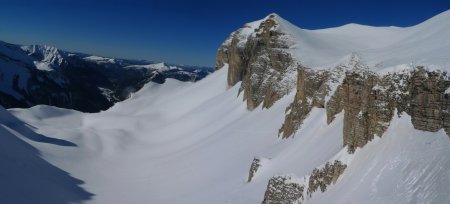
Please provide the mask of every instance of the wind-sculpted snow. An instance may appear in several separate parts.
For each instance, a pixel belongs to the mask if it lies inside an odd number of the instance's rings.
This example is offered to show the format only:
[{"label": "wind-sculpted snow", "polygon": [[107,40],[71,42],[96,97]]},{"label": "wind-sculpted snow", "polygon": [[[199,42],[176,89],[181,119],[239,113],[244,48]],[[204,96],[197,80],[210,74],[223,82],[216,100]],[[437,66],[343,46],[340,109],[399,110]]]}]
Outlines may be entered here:
[{"label": "wind-sculpted snow", "polygon": [[[378,36],[387,37],[402,30],[411,34],[422,28],[441,28],[442,18],[447,18],[448,12],[418,26],[407,28],[378,28],[350,25],[329,30],[309,31],[298,29],[272,13],[270,22],[258,21],[250,24],[225,42],[220,52],[220,69],[201,81],[184,83],[170,79],[164,84],[148,83],[127,100],[117,103],[109,109],[99,113],[89,114],[47,106],[36,106],[29,109],[14,109],[8,110],[29,125],[34,126],[37,134],[69,142],[74,146],[63,146],[22,138],[38,149],[45,160],[86,182],[82,187],[96,195],[87,203],[185,203],[189,204],[285,202],[290,203],[449,203],[450,179],[450,140],[444,131],[448,126],[448,79],[443,71],[435,71],[433,66],[416,69],[417,65],[373,66],[364,53],[351,53],[354,47],[370,50],[383,49],[403,40],[409,42],[400,35],[377,42]],[[322,65],[312,66],[316,58],[298,58],[291,49],[302,50],[294,40],[279,44],[278,40],[294,35],[277,32],[286,30],[311,35],[304,45],[312,56],[330,46],[349,43],[351,38],[356,38],[353,43],[345,47],[337,47],[319,56],[325,58]],[[238,54],[249,42],[259,52],[250,60]],[[251,80],[253,76],[243,76],[246,62],[250,62],[259,84]],[[273,89],[287,81],[298,85],[281,92]],[[421,62],[434,61],[438,67],[448,58],[438,60],[429,55]],[[408,104],[399,104],[405,97],[412,100],[412,112],[405,111]],[[272,60],[292,59],[292,61],[278,63],[272,72],[270,68]],[[251,93],[264,94],[253,97],[240,93],[243,88],[249,88]],[[383,102],[386,97],[395,101],[388,109]],[[323,42],[313,41],[321,35],[331,37]],[[329,69],[318,69],[330,62],[334,65]],[[344,145],[356,144],[350,153]],[[252,99],[251,110],[243,100]],[[357,38],[365,35],[372,41],[368,42]],[[369,120],[371,114],[377,115],[376,120]],[[359,137],[363,131],[363,140],[351,140]],[[442,42],[441,49],[446,50],[446,42]],[[411,77],[413,84],[404,79]],[[398,61],[406,60],[399,55]],[[336,38],[342,34],[349,37]],[[244,49],[247,54],[256,54]],[[256,27],[259,33],[252,33]],[[416,54],[422,52],[413,48]],[[356,31],[366,31],[360,35]],[[367,85],[366,80],[373,82]]]},{"label": "wind-sculpted snow", "polygon": [[57,146],[63,146],[67,148],[73,145],[73,143],[59,139],[46,137],[35,133],[21,121],[17,119],[0,106],[0,162],[1,166],[0,171],[0,203],[30,204],[28,203],[46,204],[78,203],[90,199],[93,195],[79,186],[85,182],[71,176],[66,172],[54,166],[41,158],[41,152],[22,140],[35,143],[41,143],[59,148]]},{"label": "wind-sculpted snow", "polygon": [[[377,203],[390,202],[392,198],[413,201],[419,195],[426,195],[429,202],[447,201],[448,189],[435,179],[449,179],[449,158],[441,155],[447,155],[450,148],[450,141],[444,132],[422,134],[422,132],[412,128],[407,114],[395,119],[384,137],[375,139],[364,148],[349,156],[343,145],[343,114],[338,114],[329,125],[325,109],[313,108],[293,138],[282,140],[276,136],[285,116],[284,111],[293,99],[293,93],[282,98],[269,109],[255,109],[250,112],[242,101],[242,96],[237,97],[239,84],[227,90],[226,77],[228,68],[223,68],[202,81],[186,84],[172,80],[162,85],[150,83],[127,100],[117,104],[107,111],[94,114],[88,114],[45,106],[37,106],[30,109],[12,109],[12,113],[37,129],[38,133],[75,143],[77,147],[63,147],[30,142],[40,150],[46,160],[87,183],[82,187],[96,195],[90,203],[145,203],[150,201],[157,203],[262,203],[269,179],[274,176],[294,174],[300,181],[312,174],[314,169],[321,168],[328,162],[340,161],[347,166],[342,176],[322,194],[320,190],[305,198],[305,203],[318,201],[326,203],[337,201],[344,203],[349,201],[363,203]],[[247,182],[250,165],[255,157],[269,158],[259,167],[251,182]],[[415,175],[419,170],[423,178],[397,185],[398,175]],[[357,195],[349,197],[344,188],[333,188],[334,185],[345,185],[349,192],[356,191]],[[377,185],[374,175],[383,175],[377,188],[370,185]],[[429,173],[420,169],[434,167]],[[417,156],[426,149],[427,154],[422,157]],[[370,168],[369,174],[359,168]],[[414,158],[427,158],[416,162]],[[373,162],[378,168],[371,168]],[[367,156],[375,157],[366,161]],[[412,189],[419,194],[411,194]],[[387,168],[391,173],[385,175]],[[397,124],[401,125],[396,133]],[[428,186],[434,192],[428,192]],[[391,159],[397,157],[404,160]]]}]

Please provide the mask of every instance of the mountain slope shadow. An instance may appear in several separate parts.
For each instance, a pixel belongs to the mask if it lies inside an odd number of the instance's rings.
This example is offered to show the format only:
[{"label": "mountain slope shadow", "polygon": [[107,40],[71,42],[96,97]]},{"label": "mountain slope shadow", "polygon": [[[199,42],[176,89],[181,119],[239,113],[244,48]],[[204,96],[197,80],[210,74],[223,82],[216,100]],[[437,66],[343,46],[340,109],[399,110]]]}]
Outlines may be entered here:
[{"label": "mountain slope shadow", "polygon": [[30,127],[33,127],[28,124],[18,119],[13,116],[2,107],[0,107],[0,124],[11,133],[15,135],[19,135],[31,140],[37,142],[52,144],[62,146],[77,146],[76,144],[69,141],[64,140],[45,136],[37,133],[31,130]]},{"label": "mountain slope shadow", "polygon": [[[15,134],[22,134],[18,131],[12,132],[11,126],[7,128],[3,123],[9,118],[13,117],[0,106],[0,182],[0,203],[5,203],[26,204],[30,203],[39,204],[52,204],[79,203],[92,198],[93,194],[88,192],[79,186],[84,182],[71,176],[66,172],[54,166],[41,158],[39,151],[35,148],[18,138]],[[21,132],[26,134],[29,132]]]}]

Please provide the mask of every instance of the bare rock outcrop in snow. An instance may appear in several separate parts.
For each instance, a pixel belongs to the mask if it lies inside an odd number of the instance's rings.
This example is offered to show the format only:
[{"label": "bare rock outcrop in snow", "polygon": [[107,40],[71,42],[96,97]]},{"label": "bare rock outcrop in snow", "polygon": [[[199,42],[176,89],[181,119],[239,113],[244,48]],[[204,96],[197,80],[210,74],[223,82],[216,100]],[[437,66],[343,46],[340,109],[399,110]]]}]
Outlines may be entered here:
[{"label": "bare rock outcrop in snow", "polygon": [[320,189],[321,192],[325,192],[328,186],[335,183],[341,174],[343,173],[347,166],[340,161],[339,160],[335,160],[333,164],[332,162],[331,165],[328,161],[323,168],[315,168],[312,172],[312,173],[309,177],[308,187],[307,192],[307,194],[311,197],[313,193]]},{"label": "bare rock outcrop in snow", "polygon": [[262,204],[280,204],[285,203],[283,204],[297,203],[304,199],[303,193],[304,195],[305,186],[300,184],[296,181],[297,179],[290,176],[284,175],[275,176],[270,179],[264,197]]},{"label": "bare rock outcrop in snow", "polygon": [[327,162],[323,167],[314,169],[309,176],[304,178],[303,180],[292,176],[286,175],[278,175],[271,178],[268,183],[265,193],[264,197],[263,204],[275,203],[286,204],[302,203],[309,198],[311,198],[312,194],[320,189],[321,192],[325,192],[328,186],[334,184],[346,169],[347,165],[336,159],[333,163]]},{"label": "bare rock outcrop in snow", "polygon": [[247,102],[248,109],[252,110],[262,103],[265,108],[271,107],[274,103],[293,89],[295,85],[295,76],[292,81],[292,75],[295,74],[296,65],[293,59],[289,53],[285,51],[290,46],[288,42],[283,40],[286,34],[278,30],[279,23],[277,14],[271,14],[263,20],[247,24],[245,27],[233,32],[229,38],[222,45],[218,50],[217,56],[216,69],[222,68],[224,64],[228,64],[228,85],[233,87],[237,82],[242,81],[241,89],[244,93],[244,98]]},{"label": "bare rock outcrop in snow", "polygon": [[[244,94],[248,109],[252,110],[262,104],[262,108],[270,108],[273,104],[291,91],[296,83],[296,94],[294,100],[287,108],[284,122],[279,130],[279,138],[288,138],[294,135],[313,108],[326,108],[327,123],[332,123],[338,113],[344,112],[343,125],[343,146],[347,148],[348,153],[353,154],[357,148],[361,148],[377,136],[382,137],[389,127],[395,113],[411,115],[411,123],[415,129],[432,132],[436,132],[443,128],[450,137],[450,96],[448,92],[450,81],[447,74],[450,64],[449,57],[439,57],[443,51],[450,51],[450,44],[446,41],[436,43],[444,31],[450,30],[440,21],[450,14],[448,12],[416,26],[408,28],[389,28],[373,29],[374,35],[359,31],[373,28],[361,26],[349,25],[334,29],[308,30],[297,28],[277,15],[272,14],[262,20],[251,23],[231,34],[218,50],[216,68],[219,69],[228,63],[228,86],[233,86],[242,80],[240,89]],[[298,195],[306,186],[309,197],[320,188],[322,192],[341,175],[347,166],[337,159],[333,164],[328,163],[321,169],[315,169],[309,178],[309,184],[303,186],[291,181],[291,177],[275,176],[269,182],[263,203],[280,203],[284,198],[284,203],[293,203],[304,198]],[[260,166],[255,159],[251,166],[248,182]],[[440,51],[421,49],[425,45]],[[436,27],[441,32],[434,32],[431,28]],[[424,32],[430,32],[424,38]],[[406,50],[417,50],[412,53]]]}]

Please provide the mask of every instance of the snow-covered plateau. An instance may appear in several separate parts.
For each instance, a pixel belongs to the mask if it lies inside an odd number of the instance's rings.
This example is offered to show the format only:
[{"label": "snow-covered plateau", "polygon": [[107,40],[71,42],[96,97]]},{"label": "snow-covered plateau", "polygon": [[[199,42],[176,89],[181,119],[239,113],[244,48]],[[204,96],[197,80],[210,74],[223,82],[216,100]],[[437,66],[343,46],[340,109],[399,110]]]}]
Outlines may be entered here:
[{"label": "snow-covered plateau", "polygon": [[[0,163],[0,182],[0,195],[0,203],[131,203],[185,204],[320,203],[450,203],[450,82],[446,73],[450,70],[450,10],[416,26],[406,28],[392,27],[373,27],[353,24],[321,30],[306,30],[298,28],[275,14],[249,24],[231,34],[218,50],[217,71],[198,82],[184,82],[168,79],[162,84],[150,82],[126,100],[115,104],[107,110],[97,113],[86,113],[43,105],[34,106],[28,109],[0,109]],[[252,48],[251,57],[235,55],[244,53]],[[109,59],[89,58],[106,63]]]}]

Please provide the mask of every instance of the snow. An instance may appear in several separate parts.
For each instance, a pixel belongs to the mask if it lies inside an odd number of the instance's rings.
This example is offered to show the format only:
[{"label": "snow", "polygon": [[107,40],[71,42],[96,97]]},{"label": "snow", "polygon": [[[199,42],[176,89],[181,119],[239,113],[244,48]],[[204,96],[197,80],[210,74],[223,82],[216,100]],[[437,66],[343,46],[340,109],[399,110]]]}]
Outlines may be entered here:
[{"label": "snow", "polygon": [[[312,128],[300,130],[294,139],[282,140],[277,137],[277,132],[285,117],[284,112],[296,93],[290,94],[279,101],[270,109],[257,109],[252,112],[248,111],[241,97],[236,98],[239,85],[227,90],[226,82],[227,68],[223,68],[205,79],[196,83],[185,83],[169,79],[164,85],[150,83],[123,103],[118,103],[109,110],[96,114],[87,114],[45,106],[36,106],[30,109],[13,109],[9,111],[31,125],[37,127],[37,132],[44,135],[49,135],[75,143],[77,148],[62,148],[47,144],[29,141],[33,145],[42,151],[42,157],[78,178],[84,180],[86,190],[96,195],[90,203],[144,203],[149,200],[156,203],[228,203],[259,203],[262,199],[268,179],[279,173],[297,173],[303,175],[325,162],[342,149],[342,134],[335,134],[335,128],[342,128],[342,123],[333,123],[327,126],[324,109],[314,109],[304,124]],[[260,169],[251,183],[246,183],[249,168],[254,157],[270,158]],[[300,167],[293,160],[305,164]],[[312,134],[319,128],[319,135]],[[303,148],[305,142],[312,145]],[[316,155],[304,157],[305,154]]]},{"label": "snow", "polygon": [[[145,203],[149,201],[159,203],[261,203],[269,179],[275,175],[292,175],[299,182],[307,178],[314,168],[322,166],[327,162],[337,159],[349,165],[341,179],[324,194],[316,193],[306,202],[317,203],[387,203],[424,201],[441,203],[448,200],[448,186],[450,158],[442,156],[450,153],[450,140],[442,130],[436,133],[414,130],[407,115],[395,117],[388,131],[381,139],[377,137],[365,147],[357,150],[354,155],[349,155],[343,147],[343,113],[338,114],[333,123],[327,124],[326,109],[313,108],[311,112],[293,138],[283,140],[277,137],[277,132],[284,120],[286,108],[294,98],[295,93],[288,94],[269,109],[257,108],[250,113],[242,101],[242,95],[236,98],[240,84],[227,90],[226,80],[227,72],[226,66],[197,83],[185,83],[170,79],[164,84],[149,83],[127,100],[116,104],[110,109],[101,113],[89,114],[46,106],[38,106],[28,109],[10,109],[11,113],[36,129],[39,134],[74,143],[76,147],[66,147],[24,139],[42,152],[43,158],[59,168],[86,182],[83,186],[87,191],[96,195],[86,203]],[[246,182],[253,157],[266,158],[250,183]]]},{"label": "snow", "polygon": [[64,145],[64,141],[55,140],[35,133],[21,121],[15,118],[2,107],[0,105],[0,133],[1,137],[0,148],[0,161],[1,165],[0,172],[0,199],[2,203],[16,203],[20,204],[33,203],[78,203],[84,200],[89,199],[92,195],[81,188],[82,181],[72,177],[66,172],[61,170],[42,159],[39,151],[35,148],[23,141],[33,139],[45,143],[51,143],[54,145]]},{"label": "snow", "polygon": [[395,116],[390,126],[381,139],[377,137],[363,148],[356,151],[353,159],[348,167],[336,185],[329,187],[325,193],[321,194],[315,194],[308,203],[426,203],[448,203],[450,196],[450,184],[450,172],[448,169],[450,165],[450,159],[444,155],[450,155],[450,140],[443,129],[436,133],[420,131],[413,128],[408,115],[402,115],[401,118]]},{"label": "snow", "polygon": [[82,58],[88,61],[92,61],[98,63],[115,63],[115,60],[111,58],[102,57],[96,56],[90,56]]},{"label": "snow", "polygon": [[64,56],[68,55],[67,54],[67,53],[59,50],[55,47],[46,45],[31,45],[29,46],[22,46],[21,49],[29,53],[29,55],[33,58],[35,62],[34,63],[36,64],[45,63],[45,65],[39,65],[38,69],[41,69],[46,71],[53,70],[59,67],[64,60]]},{"label": "snow", "polygon": [[[450,11],[446,11],[416,26],[402,28],[400,27],[376,27],[354,24],[345,25],[340,27],[316,30],[301,29],[275,14],[275,21],[279,24],[275,30],[287,34],[281,37],[291,46],[288,50],[299,62],[308,67],[319,69],[331,69],[340,59],[353,53],[359,55],[372,71],[381,72],[385,69],[391,69],[400,65],[413,65],[430,67],[430,68],[450,71],[450,59],[447,55],[450,51],[450,40],[445,36],[450,36],[450,25],[447,23],[450,19]],[[253,24],[252,27],[258,27]]]},{"label": "snow", "polygon": [[450,87],[446,89],[445,94],[450,94]]},{"label": "snow", "polygon": [[[184,203],[188,204],[217,203],[261,203],[269,179],[276,175],[292,175],[290,182],[304,182],[314,168],[323,166],[327,162],[338,160],[349,165],[335,185],[330,185],[324,193],[317,192],[304,203],[450,203],[450,189],[450,140],[444,131],[426,132],[415,130],[408,115],[395,116],[382,138],[376,137],[363,148],[359,148],[351,156],[343,146],[344,112],[339,113],[329,125],[325,109],[313,108],[295,135],[287,139],[278,139],[278,131],[285,119],[285,111],[295,97],[295,93],[291,92],[278,101],[269,109],[256,108],[251,112],[247,110],[242,94],[236,97],[241,84],[227,88],[227,70],[226,66],[198,82],[182,82],[170,79],[163,84],[149,83],[125,101],[116,104],[107,111],[91,114],[41,105],[26,109],[9,109],[17,119],[0,108],[0,132],[7,136],[2,138],[0,151],[10,151],[0,155],[2,166],[7,173],[25,170],[14,162],[36,160],[44,163],[30,171],[30,180],[23,181],[21,177],[12,177],[8,182],[18,181],[35,184],[38,191],[31,191],[30,197],[12,194],[19,199],[24,198],[34,199],[33,195],[41,193],[48,198],[54,198],[48,190],[69,200],[60,203],[79,202],[87,198],[86,203]],[[300,29],[276,16],[281,23],[278,28],[291,34],[287,38],[292,43],[291,52],[298,55],[299,60],[317,68],[344,62],[349,66],[353,59],[359,59],[380,73],[386,73],[411,64],[411,59],[425,63],[431,62],[439,69],[448,62],[448,58],[429,50],[427,43],[435,43],[433,37],[440,39],[435,29],[445,34],[448,26],[443,19],[449,19],[450,12],[446,12],[420,25],[407,28],[386,27],[376,28],[352,24],[336,28],[312,31]],[[266,158],[250,183],[246,182],[251,163],[254,157]],[[240,31],[243,36],[251,35],[259,20]],[[4,162],[5,155],[12,155],[19,148],[33,149],[18,152],[17,156]],[[49,185],[40,181],[53,174],[56,182]],[[446,40],[435,48],[449,54]],[[397,53],[397,46],[408,50],[408,56]],[[152,64],[152,69],[165,69],[165,64]],[[12,185],[1,183],[0,198],[2,192]],[[87,192],[79,190],[80,179],[85,182],[82,186]],[[10,139],[20,143],[16,144],[4,143]],[[337,84],[331,84],[331,89],[335,91]],[[49,203],[37,199],[34,203]],[[342,81],[342,76],[336,76],[338,81]],[[0,169],[0,179],[5,178]],[[104,59],[92,58],[99,61]]]},{"label": "snow", "polygon": [[54,71],[54,70],[51,66],[50,64],[43,62],[37,61],[33,61],[34,64],[38,70],[45,71]]},{"label": "snow", "polygon": [[138,65],[131,65],[124,67],[126,68],[143,69],[147,69],[161,71],[166,71],[170,69],[175,69],[177,68],[172,66],[170,67],[166,66],[166,64],[164,63],[156,63],[156,64]]}]

